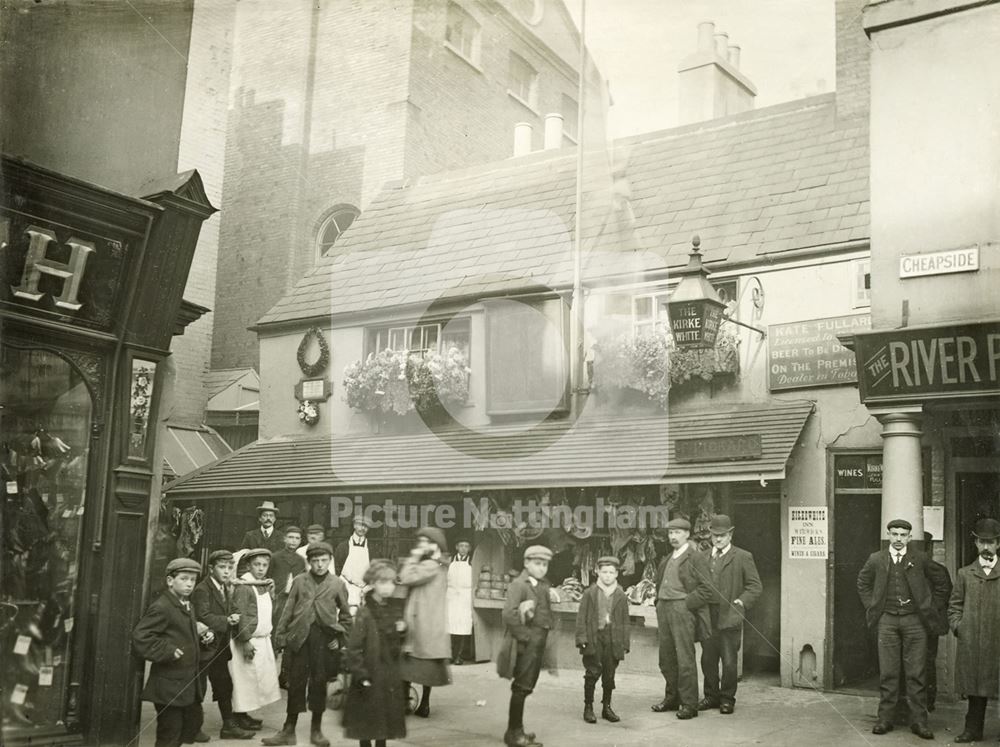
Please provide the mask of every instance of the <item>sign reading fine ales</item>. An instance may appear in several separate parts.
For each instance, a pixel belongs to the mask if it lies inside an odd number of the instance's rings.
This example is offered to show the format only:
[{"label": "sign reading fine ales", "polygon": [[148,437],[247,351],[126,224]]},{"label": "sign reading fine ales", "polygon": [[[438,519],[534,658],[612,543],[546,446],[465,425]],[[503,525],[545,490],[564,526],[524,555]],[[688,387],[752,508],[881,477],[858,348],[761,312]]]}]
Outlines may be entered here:
[{"label": "sign reading fine ales", "polygon": [[928,328],[903,329],[857,335],[855,344],[860,376],[860,394],[863,402],[898,400],[922,401],[936,397],[977,396],[1000,392],[1000,322],[989,322],[980,324],[956,325]]},{"label": "sign reading fine ales", "polygon": [[769,388],[771,392],[790,389],[849,384],[858,381],[854,354],[839,343],[837,334],[867,331],[871,324],[869,314],[859,314],[768,326],[768,346]]},{"label": "sign reading fine ales", "polygon": [[826,505],[815,507],[789,507],[789,559],[828,559],[828,518]]}]

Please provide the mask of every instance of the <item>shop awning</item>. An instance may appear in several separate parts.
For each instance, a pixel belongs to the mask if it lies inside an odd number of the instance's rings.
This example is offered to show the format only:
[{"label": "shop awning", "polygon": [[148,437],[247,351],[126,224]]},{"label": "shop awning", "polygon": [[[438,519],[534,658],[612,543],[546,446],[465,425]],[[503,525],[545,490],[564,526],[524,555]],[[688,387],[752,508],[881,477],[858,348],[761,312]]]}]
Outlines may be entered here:
[{"label": "shop awning", "polygon": [[169,479],[185,475],[203,466],[216,462],[233,451],[217,433],[209,428],[203,427],[168,424],[163,442],[164,475]]},{"label": "shop awning", "polygon": [[399,435],[362,435],[346,437],[277,438],[255,442],[167,486],[170,498],[201,499],[220,497],[277,497],[412,492],[481,490],[505,488],[606,486],[688,482],[754,481],[784,479],[787,460],[814,405],[809,401],[797,401],[724,407],[702,411],[629,418],[590,417],[574,422],[544,422],[527,429],[511,426],[490,428],[489,433],[461,430]]}]

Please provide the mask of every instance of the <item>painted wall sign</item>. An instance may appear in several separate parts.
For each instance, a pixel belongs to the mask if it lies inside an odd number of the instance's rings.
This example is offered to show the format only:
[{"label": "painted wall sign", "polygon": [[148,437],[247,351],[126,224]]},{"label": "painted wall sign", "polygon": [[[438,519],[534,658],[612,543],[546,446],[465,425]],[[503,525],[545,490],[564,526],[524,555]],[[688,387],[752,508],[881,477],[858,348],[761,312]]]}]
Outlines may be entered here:
[{"label": "painted wall sign", "polygon": [[855,338],[862,401],[923,401],[929,398],[973,396],[1000,392],[1000,322],[895,330],[887,332],[860,334]]},{"label": "painted wall sign", "polygon": [[976,271],[979,269],[979,245],[974,245],[969,247],[912,255],[901,255],[899,261],[899,278],[906,278]]},{"label": "painted wall sign", "polygon": [[700,462],[734,460],[746,460],[759,459],[762,455],[761,438],[759,434],[742,434],[690,439],[676,439],[675,444],[675,459],[679,462]]},{"label": "painted wall sign", "polygon": [[814,507],[789,507],[789,559],[826,559],[828,555],[828,510],[826,506]]},{"label": "painted wall sign", "polygon": [[789,389],[851,384],[858,380],[854,354],[839,343],[837,335],[845,333],[855,333],[870,330],[871,323],[869,314],[858,314],[768,326],[768,354],[769,388],[771,392]]},{"label": "painted wall sign", "polygon": [[881,454],[836,455],[834,469],[834,480],[835,488],[839,490],[876,489],[880,490],[882,486],[883,458]]}]

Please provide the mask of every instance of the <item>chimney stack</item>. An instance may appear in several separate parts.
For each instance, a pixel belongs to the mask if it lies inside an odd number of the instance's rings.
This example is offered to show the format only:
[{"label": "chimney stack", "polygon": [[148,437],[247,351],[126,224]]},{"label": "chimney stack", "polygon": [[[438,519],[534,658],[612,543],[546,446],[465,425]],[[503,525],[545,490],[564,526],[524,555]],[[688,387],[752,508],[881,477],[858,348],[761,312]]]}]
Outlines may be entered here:
[{"label": "chimney stack", "polygon": [[728,33],[716,30],[715,22],[705,21],[698,24],[698,49],[679,64],[679,124],[687,124],[709,120],[753,109],[757,90],[750,80],[739,70],[741,50],[740,46],[730,43]]},{"label": "chimney stack", "polygon": [[514,133],[514,148],[513,157],[519,157],[532,153],[532,139],[533,129],[531,124],[527,122],[520,122],[515,124]]},{"label": "chimney stack", "polygon": [[563,116],[559,113],[550,113],[545,116],[544,145],[544,150],[558,149],[562,147],[563,135]]}]

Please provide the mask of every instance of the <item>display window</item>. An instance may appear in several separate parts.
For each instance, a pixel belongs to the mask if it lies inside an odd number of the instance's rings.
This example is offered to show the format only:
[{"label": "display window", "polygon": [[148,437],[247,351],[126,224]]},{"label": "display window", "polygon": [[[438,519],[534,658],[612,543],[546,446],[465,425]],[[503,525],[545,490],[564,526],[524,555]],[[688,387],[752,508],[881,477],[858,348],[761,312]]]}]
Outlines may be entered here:
[{"label": "display window", "polygon": [[67,713],[77,711],[70,701],[68,668],[74,634],[82,528],[87,507],[86,488],[92,409],[92,396],[77,369],[53,351],[4,346],[0,350],[0,455],[4,501],[0,518],[3,542],[0,560],[0,645],[2,649],[2,741],[25,732],[64,727]]}]

